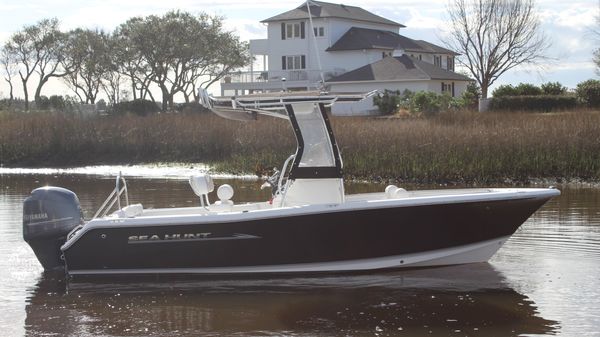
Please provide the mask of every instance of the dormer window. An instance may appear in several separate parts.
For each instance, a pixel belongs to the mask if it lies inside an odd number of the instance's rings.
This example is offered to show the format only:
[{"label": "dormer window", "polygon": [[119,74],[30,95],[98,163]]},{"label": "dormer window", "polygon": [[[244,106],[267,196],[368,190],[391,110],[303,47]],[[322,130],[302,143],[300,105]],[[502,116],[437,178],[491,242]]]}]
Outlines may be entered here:
[{"label": "dormer window", "polygon": [[434,55],[434,65],[440,67],[441,67],[441,61],[442,57],[437,55]]}]

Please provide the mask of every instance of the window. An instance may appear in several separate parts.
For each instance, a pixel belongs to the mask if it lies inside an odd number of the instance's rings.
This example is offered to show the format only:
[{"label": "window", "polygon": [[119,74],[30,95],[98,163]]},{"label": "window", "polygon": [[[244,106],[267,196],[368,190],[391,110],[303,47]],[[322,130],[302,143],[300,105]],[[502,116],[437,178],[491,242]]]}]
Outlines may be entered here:
[{"label": "window", "polygon": [[305,39],[305,21],[294,23],[289,23],[281,22],[281,40],[292,39]]},{"label": "window", "polygon": [[286,26],[286,38],[289,39],[296,38],[300,38],[301,36],[301,24],[299,23],[288,23]]},{"label": "window", "polygon": [[315,27],[313,28],[314,32],[314,35],[317,37],[324,37],[324,27]]},{"label": "window", "polygon": [[454,71],[454,61],[453,57],[449,56],[447,58],[447,70],[452,71]]},{"label": "window", "polygon": [[303,55],[295,55],[293,56],[283,56],[282,61],[282,69],[285,70],[292,70],[305,69],[306,65],[305,64],[305,56]]},{"label": "window", "polygon": [[434,56],[434,65],[440,67],[441,67],[441,56],[435,55]]},{"label": "window", "polygon": [[441,90],[442,94],[444,94],[446,93],[453,97],[455,96],[454,86],[454,82],[450,83],[446,83],[442,82],[441,85]]},{"label": "window", "polygon": [[296,118],[298,126],[302,134],[304,145],[299,165],[299,167],[333,167],[336,165],[334,155],[332,151],[332,146],[328,132],[318,109],[314,109],[309,113],[296,114]]}]

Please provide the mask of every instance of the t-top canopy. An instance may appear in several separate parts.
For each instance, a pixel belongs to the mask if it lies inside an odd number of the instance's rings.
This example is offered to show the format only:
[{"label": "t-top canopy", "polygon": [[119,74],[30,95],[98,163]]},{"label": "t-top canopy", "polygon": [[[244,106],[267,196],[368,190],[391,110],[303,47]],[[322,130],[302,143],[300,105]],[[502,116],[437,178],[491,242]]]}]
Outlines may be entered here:
[{"label": "t-top canopy", "polygon": [[329,106],[337,102],[350,102],[362,100],[375,94],[378,91],[373,91],[366,93],[338,93],[310,91],[273,92],[227,97],[215,97],[208,95],[205,89],[199,89],[199,103],[216,114],[224,118],[243,121],[256,120],[258,114],[276,117],[285,119],[289,119],[286,109],[286,105],[297,103],[321,103]]},{"label": "t-top canopy", "polygon": [[[289,120],[297,140],[297,147],[294,159],[289,175],[290,180],[323,179],[337,179],[341,181],[343,174],[341,157],[325,108],[337,102],[346,102],[359,101],[373,95],[376,91],[365,93],[345,93],[341,94],[315,91],[265,93],[230,97],[211,97],[205,91],[201,91],[199,96],[201,104],[220,116],[230,119],[246,121],[256,119],[259,114],[281,118]],[[301,186],[297,182],[293,188]]]}]

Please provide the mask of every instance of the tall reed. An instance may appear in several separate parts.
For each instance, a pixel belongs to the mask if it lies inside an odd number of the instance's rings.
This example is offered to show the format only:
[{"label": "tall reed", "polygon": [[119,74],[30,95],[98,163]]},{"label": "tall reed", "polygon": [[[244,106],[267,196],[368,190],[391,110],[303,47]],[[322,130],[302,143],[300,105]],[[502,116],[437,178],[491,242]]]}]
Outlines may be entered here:
[{"label": "tall reed", "polygon": [[[342,153],[347,175],[363,179],[393,179],[402,181],[427,182],[489,183],[510,180],[525,181],[535,178],[600,180],[600,112],[590,111],[571,112],[550,114],[514,113],[506,114],[453,113],[427,119],[333,118],[333,126]],[[181,162],[214,164],[217,170],[239,173],[264,173],[267,168],[280,165],[287,156],[295,151],[296,143],[289,125],[284,121],[265,118],[249,123],[229,121],[210,115],[165,114],[143,117],[134,116],[83,118],[44,114],[0,114],[0,163],[4,166],[64,166],[102,164],[125,164],[159,162]]]}]

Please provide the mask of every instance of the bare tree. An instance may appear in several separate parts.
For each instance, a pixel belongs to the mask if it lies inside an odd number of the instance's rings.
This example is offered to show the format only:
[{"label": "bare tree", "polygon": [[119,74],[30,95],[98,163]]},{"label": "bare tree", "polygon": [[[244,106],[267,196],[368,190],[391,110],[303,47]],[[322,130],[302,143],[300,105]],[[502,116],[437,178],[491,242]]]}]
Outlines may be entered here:
[{"label": "bare tree", "polygon": [[103,89],[109,100],[109,103],[113,105],[119,103],[120,99],[121,85],[123,82],[122,74],[115,70],[112,70],[105,73],[102,80],[101,85]]},{"label": "bare tree", "polygon": [[65,58],[66,50],[66,44],[67,36],[59,30],[59,21],[55,18],[51,19],[46,19],[42,20],[35,25],[35,29],[36,34],[32,35],[34,47],[36,51],[37,61],[37,66],[36,71],[39,77],[38,83],[34,97],[36,102],[40,102],[41,92],[44,85],[52,78],[61,78],[71,73],[75,65],[71,63],[69,59]]},{"label": "bare tree", "polygon": [[17,64],[19,77],[20,78],[23,90],[25,106],[25,111],[29,110],[29,94],[27,84],[32,75],[35,71],[39,60],[36,56],[36,52],[30,36],[35,28],[30,26],[12,35],[3,48]]},{"label": "bare tree", "polygon": [[483,99],[487,97],[489,87],[503,74],[507,71],[521,65],[536,64],[548,58],[543,55],[550,45],[548,38],[541,31],[539,20],[535,10],[534,0],[451,0],[448,10],[450,21],[450,37],[444,42],[448,47],[462,54],[458,59],[459,63],[465,66],[477,81],[481,89]]},{"label": "bare tree", "polygon": [[2,66],[2,69],[4,73],[4,80],[8,83],[9,87],[9,99],[11,103],[14,99],[14,90],[12,81],[14,76],[18,73],[17,67],[11,55],[5,47],[0,52],[0,62]]},{"label": "bare tree", "polygon": [[4,47],[18,66],[18,72],[22,83],[26,110],[29,110],[29,94],[27,85],[33,74],[37,72],[38,78],[38,82],[35,93],[35,98],[36,102],[40,100],[42,87],[47,83],[50,78],[66,76],[70,71],[71,65],[64,62],[64,34],[58,30],[59,21],[55,19],[44,19],[33,25],[26,26],[21,30],[13,34]]}]

